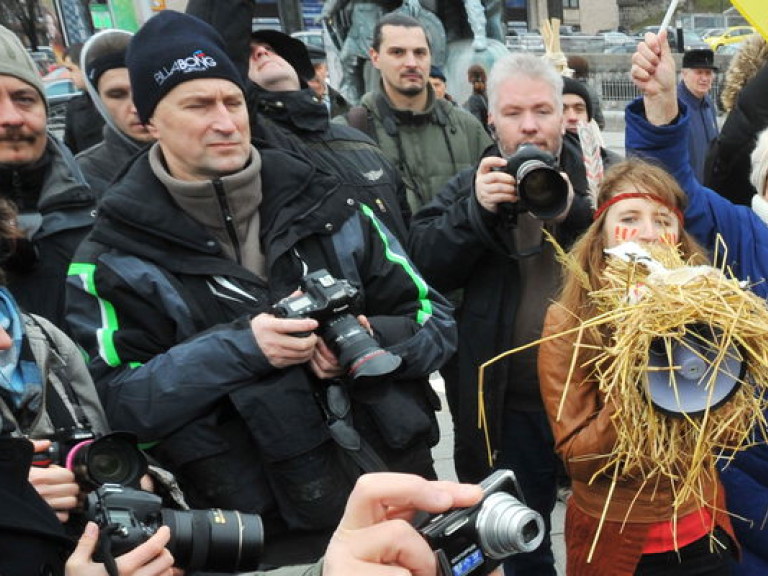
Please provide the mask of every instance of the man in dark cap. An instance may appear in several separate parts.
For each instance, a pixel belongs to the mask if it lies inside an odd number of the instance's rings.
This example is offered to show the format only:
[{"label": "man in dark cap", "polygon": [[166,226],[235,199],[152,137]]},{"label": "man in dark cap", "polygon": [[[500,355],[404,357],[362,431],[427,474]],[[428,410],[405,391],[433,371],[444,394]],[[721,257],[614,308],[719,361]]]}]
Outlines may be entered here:
[{"label": "man in dark cap", "polygon": [[714,81],[717,68],[714,63],[714,52],[710,49],[693,49],[685,52],[683,56],[681,78],[678,88],[679,98],[685,103],[689,110],[690,119],[689,140],[690,162],[698,181],[703,181],[706,157],[711,143],[718,135],[717,112],[709,94]]},{"label": "man in dark cap", "polygon": [[565,130],[574,134],[578,134],[578,127],[579,123],[589,123],[593,118],[593,110],[591,101],[585,85],[578,81],[564,76],[563,93],[563,121]]},{"label": "man in dark cap", "polygon": [[405,240],[410,215],[403,182],[398,172],[371,139],[357,129],[332,123],[324,103],[307,84],[315,71],[305,44],[281,32],[272,30],[256,30],[252,35],[248,90],[252,132],[266,140],[302,153],[314,164],[339,177],[343,190],[369,206],[399,239]]},{"label": "man in dark cap", "polygon": [[328,83],[329,72],[326,53],[322,48],[311,45],[307,45],[307,49],[316,75],[308,81],[309,86],[314,90],[316,94],[325,104],[329,111],[329,116],[332,118],[338,115],[344,114],[348,111],[350,107],[348,103],[341,93]]},{"label": "man in dark cap", "polygon": [[429,81],[435,93],[436,98],[443,99],[448,101],[454,103],[453,99],[447,91],[447,80],[441,68],[434,65],[430,67],[429,77]]},{"label": "man in dark cap", "polygon": [[[251,142],[244,81],[228,57],[222,37],[202,20],[170,10],[150,18],[131,40],[126,56],[137,113],[157,142],[136,157],[102,198],[94,230],[77,251],[68,278],[68,318],[76,339],[85,352],[110,423],[116,429],[133,431],[157,460],[176,475],[191,507],[233,509],[262,515],[267,544],[261,559],[265,567],[313,561],[322,554],[360,471],[384,468],[434,477],[430,448],[439,438],[429,377],[454,351],[456,334],[449,304],[424,282],[397,240],[370,208],[342,190],[336,177],[317,168],[299,155]],[[344,321],[344,339],[328,342],[317,335],[339,317]],[[367,343],[365,354],[345,347],[349,336]],[[314,304],[331,315],[321,322],[308,315]],[[267,57],[261,64],[271,74],[286,70]],[[370,371],[379,375],[368,386],[353,376]],[[280,315],[273,306],[293,295]],[[330,296],[341,309],[327,307],[321,298]],[[357,290],[340,295],[344,279]]]},{"label": "man in dark cap", "polygon": [[97,198],[102,196],[113,179],[119,174],[123,167],[136,153],[153,140],[146,127],[140,120],[132,99],[131,83],[125,61],[125,54],[133,33],[124,30],[108,29],[95,34],[86,42],[83,52],[83,62],[86,89],[105,123],[102,141],[78,154],[76,159],[86,179]]}]

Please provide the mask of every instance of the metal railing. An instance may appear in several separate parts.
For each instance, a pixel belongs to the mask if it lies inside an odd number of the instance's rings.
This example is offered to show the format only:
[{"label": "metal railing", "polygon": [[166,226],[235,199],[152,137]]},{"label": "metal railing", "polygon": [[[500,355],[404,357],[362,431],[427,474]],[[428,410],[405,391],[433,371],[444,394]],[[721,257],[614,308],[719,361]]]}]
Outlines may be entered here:
[{"label": "metal railing", "polygon": [[[640,93],[631,80],[627,70],[598,73],[594,75],[588,81],[600,97],[604,108],[611,109],[623,109],[626,104],[640,95]],[[714,103],[719,103],[719,98],[723,87],[724,71],[718,71],[710,95]]]}]

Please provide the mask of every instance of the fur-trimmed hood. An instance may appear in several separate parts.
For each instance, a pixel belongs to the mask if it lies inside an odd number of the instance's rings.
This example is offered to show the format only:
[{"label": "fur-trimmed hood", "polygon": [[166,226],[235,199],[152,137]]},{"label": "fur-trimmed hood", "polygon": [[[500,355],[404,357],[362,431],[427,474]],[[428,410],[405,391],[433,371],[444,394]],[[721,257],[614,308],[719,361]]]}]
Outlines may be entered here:
[{"label": "fur-trimmed hood", "polygon": [[721,95],[721,101],[725,111],[730,112],[735,105],[740,91],[749,80],[753,78],[758,70],[768,62],[768,44],[760,35],[755,34],[744,42],[743,46],[733,58],[726,73],[724,86]]}]

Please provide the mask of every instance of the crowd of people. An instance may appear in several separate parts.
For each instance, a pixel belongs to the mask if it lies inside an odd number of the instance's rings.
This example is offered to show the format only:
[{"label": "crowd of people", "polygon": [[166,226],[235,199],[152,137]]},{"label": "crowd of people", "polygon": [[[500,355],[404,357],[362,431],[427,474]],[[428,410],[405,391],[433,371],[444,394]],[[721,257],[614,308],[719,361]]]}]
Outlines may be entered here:
[{"label": "crowd of people", "polygon": [[[487,70],[476,63],[466,71],[473,90],[468,102],[453,102],[442,70],[432,65],[430,36],[421,21],[396,11],[366,21],[368,60],[381,79],[352,106],[328,81],[326,55],[279,31],[251,30],[250,1],[192,0],[184,13],[165,9],[135,32],[104,30],[66,52],[65,64],[82,77],[85,94],[71,108],[64,142],[46,131],[47,104],[37,68],[14,33],[0,26],[0,490],[7,514],[0,515],[0,572],[4,574],[133,575],[184,574],[172,555],[175,527],[164,526],[111,557],[108,529],[83,512],[94,488],[66,458],[77,438],[98,439],[114,430],[128,432],[150,464],[139,485],[174,510],[222,509],[259,516],[265,537],[256,572],[284,576],[319,575],[438,574],[437,560],[413,519],[479,503],[484,494],[477,485],[496,469],[513,471],[521,500],[544,518],[544,540],[535,550],[503,558],[506,576],[556,576],[550,520],[563,481],[571,484],[564,525],[568,575],[758,575],[768,571],[768,445],[759,423],[733,454],[710,454],[718,474],[695,470],[699,496],[679,501],[676,484],[603,468],[617,441],[621,401],[607,395],[592,360],[613,344],[611,331],[581,333],[578,326],[596,315],[593,289],[606,284],[607,253],[626,242],[671,247],[686,261],[725,268],[762,299],[768,297],[768,139],[759,92],[766,76],[764,64],[742,76],[721,134],[709,92],[715,67],[711,50],[685,53],[679,78],[665,35],[648,34],[632,57],[631,77],[643,95],[626,108],[626,159],[603,145],[598,133],[605,121],[583,57],[573,56],[565,76],[546,57],[510,52]],[[456,483],[437,479],[431,452],[441,436],[436,416],[441,404],[429,376],[441,372],[453,427]],[[586,278],[563,265],[566,253],[589,271]],[[480,373],[478,368],[511,350],[515,352]]]}]

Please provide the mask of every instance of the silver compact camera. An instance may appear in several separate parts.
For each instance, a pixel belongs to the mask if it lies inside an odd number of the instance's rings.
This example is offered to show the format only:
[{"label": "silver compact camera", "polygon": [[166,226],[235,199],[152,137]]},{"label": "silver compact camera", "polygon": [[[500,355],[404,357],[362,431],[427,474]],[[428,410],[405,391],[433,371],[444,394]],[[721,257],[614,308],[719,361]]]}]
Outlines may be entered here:
[{"label": "silver compact camera", "polygon": [[472,507],[453,510],[430,518],[424,523],[417,527],[436,554],[440,575],[445,576],[483,576],[489,574],[500,565],[503,560],[515,554],[533,551],[542,543],[546,530],[543,518],[539,513],[526,506],[514,473],[509,470],[497,470],[480,483],[484,493],[482,500]]}]

